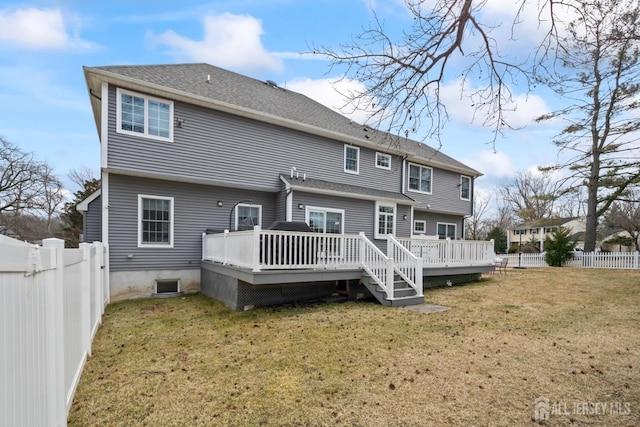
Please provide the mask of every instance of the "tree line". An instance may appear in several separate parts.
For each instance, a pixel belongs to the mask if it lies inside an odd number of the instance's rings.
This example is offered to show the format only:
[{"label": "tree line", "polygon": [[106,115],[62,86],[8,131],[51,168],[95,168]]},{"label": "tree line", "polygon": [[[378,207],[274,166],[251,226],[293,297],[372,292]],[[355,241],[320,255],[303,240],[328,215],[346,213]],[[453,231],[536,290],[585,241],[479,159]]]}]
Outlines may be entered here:
[{"label": "tree line", "polygon": [[64,187],[59,177],[55,175],[54,169],[48,162],[37,159],[34,154],[23,150],[16,144],[0,136],[0,234],[32,242],[38,242],[45,238],[56,237],[64,239],[67,247],[77,247],[82,229],[82,215],[76,211],[76,205],[100,187],[100,182],[88,168],[73,169],[69,174],[69,179],[80,188],[72,197]]}]

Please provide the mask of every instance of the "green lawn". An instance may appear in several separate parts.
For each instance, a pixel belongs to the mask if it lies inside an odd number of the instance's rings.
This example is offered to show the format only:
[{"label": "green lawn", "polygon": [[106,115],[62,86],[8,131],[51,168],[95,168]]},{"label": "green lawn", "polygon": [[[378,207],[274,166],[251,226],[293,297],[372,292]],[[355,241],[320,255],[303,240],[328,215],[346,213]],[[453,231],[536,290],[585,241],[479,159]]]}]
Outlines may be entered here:
[{"label": "green lawn", "polygon": [[640,425],[640,272],[546,268],[509,271],[507,276],[494,275],[478,283],[426,291],[426,302],[452,307],[448,312],[426,314],[364,302],[301,305],[232,312],[220,303],[199,295],[181,298],[131,301],[109,305],[93,345],[93,354],[86,365],[70,412],[69,425],[154,425],[317,426],[534,425],[534,400],[540,396],[549,399],[551,415],[545,425]]}]

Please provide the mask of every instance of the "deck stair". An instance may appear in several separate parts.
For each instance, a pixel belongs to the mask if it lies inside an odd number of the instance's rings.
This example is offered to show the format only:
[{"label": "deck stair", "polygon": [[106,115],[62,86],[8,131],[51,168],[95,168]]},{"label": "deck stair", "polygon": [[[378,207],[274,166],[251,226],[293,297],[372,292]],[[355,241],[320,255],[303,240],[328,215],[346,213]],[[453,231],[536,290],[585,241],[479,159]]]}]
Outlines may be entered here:
[{"label": "deck stair", "polygon": [[369,274],[364,273],[361,279],[361,282],[380,303],[385,306],[393,306],[398,307],[402,306],[415,305],[424,303],[424,295],[418,295],[417,291],[413,288],[402,278],[397,273],[394,277],[394,285],[393,298],[389,298],[385,290],[381,288]]}]

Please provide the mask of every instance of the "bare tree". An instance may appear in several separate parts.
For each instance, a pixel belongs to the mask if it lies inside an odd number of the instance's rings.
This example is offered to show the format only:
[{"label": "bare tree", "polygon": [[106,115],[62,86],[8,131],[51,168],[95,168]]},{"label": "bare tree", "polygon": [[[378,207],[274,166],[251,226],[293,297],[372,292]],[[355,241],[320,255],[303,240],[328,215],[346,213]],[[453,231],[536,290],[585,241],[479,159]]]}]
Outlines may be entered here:
[{"label": "bare tree", "polygon": [[625,230],[629,235],[635,244],[636,250],[640,251],[640,191],[628,192],[628,196],[612,205],[611,211],[609,213],[611,225],[619,227]]},{"label": "bare tree", "polygon": [[45,163],[40,166],[39,177],[41,188],[39,193],[36,199],[34,207],[45,214],[47,230],[49,233],[53,233],[52,224],[53,218],[59,213],[64,203],[65,197],[61,181],[54,175],[52,167]]},{"label": "bare tree", "polygon": [[473,201],[473,214],[469,217],[465,219],[465,238],[473,240],[484,240],[488,234],[488,230],[486,217],[491,203],[491,196],[483,194],[475,194]]},{"label": "bare tree", "polygon": [[567,26],[567,33],[561,39],[557,59],[546,69],[547,73],[539,79],[552,88],[568,105],[538,120],[562,119],[566,124],[554,141],[560,150],[570,154],[570,159],[557,167],[569,171],[564,187],[572,188],[586,186],[587,192],[585,251],[595,250],[598,219],[607,212],[613,202],[624,196],[629,189],[640,184],[640,151],[637,146],[640,141],[640,119],[636,111],[640,104],[640,6],[636,0],[583,0],[575,2],[580,4],[583,12]]},{"label": "bare tree", "polygon": [[34,160],[33,154],[23,152],[14,144],[0,137],[0,213],[12,213],[18,215],[23,211],[27,209],[31,209],[35,206],[37,197],[40,193],[41,187],[40,175],[42,164]]},{"label": "bare tree", "polygon": [[[336,48],[325,46],[311,47],[312,53],[329,58],[332,67],[344,72],[344,77],[361,81],[365,87],[364,91],[345,94],[353,106],[370,112],[372,121],[380,126],[385,125],[391,133],[406,136],[421,131],[428,138],[440,139],[440,134],[448,118],[447,108],[442,96],[443,85],[452,79],[459,82],[460,96],[470,98],[476,114],[473,119],[494,130],[494,137],[513,126],[509,123],[508,112],[515,108],[513,87],[522,85],[529,87],[535,64],[555,51],[559,36],[558,26],[565,11],[576,6],[579,1],[555,0],[541,0],[537,3],[541,42],[531,55],[518,56],[521,52],[505,55],[506,47],[498,44],[515,40],[514,30],[523,19],[525,7],[532,7],[527,0],[519,0],[511,24],[512,40],[498,40],[494,35],[497,26],[489,21],[491,14],[482,14],[488,0],[436,0],[432,2],[421,0],[405,0],[406,8],[413,18],[413,25],[397,37],[390,33],[375,13],[373,23],[358,34],[351,41]],[[472,88],[466,93],[465,85],[473,80]],[[479,88],[473,86],[481,81]]]},{"label": "bare tree", "polygon": [[554,181],[550,179],[547,173],[543,173],[539,175],[535,175],[531,172],[518,172],[513,180],[507,183],[499,190],[504,201],[519,218],[523,221],[533,221],[554,216],[554,204],[559,197],[557,187]]},{"label": "bare tree", "polygon": [[85,189],[87,183],[92,182],[98,179],[93,170],[86,166],[81,166],[76,169],[72,169],[68,174],[68,178],[81,189]]}]

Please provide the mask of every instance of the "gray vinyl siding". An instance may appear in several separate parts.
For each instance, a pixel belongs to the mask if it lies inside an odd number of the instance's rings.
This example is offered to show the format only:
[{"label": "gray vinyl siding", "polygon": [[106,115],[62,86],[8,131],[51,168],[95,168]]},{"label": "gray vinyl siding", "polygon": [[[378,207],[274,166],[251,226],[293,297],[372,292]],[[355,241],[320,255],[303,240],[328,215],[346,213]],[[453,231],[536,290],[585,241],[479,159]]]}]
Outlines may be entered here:
[{"label": "gray vinyl siding", "polygon": [[[433,168],[432,179],[432,190],[431,194],[425,194],[415,191],[409,190],[409,162],[407,162],[406,173],[406,195],[419,202],[419,207],[426,208],[429,204],[431,209],[437,211],[451,212],[453,214],[467,215],[471,214],[472,204],[472,200],[460,200],[460,186],[461,174],[441,169]],[[470,192],[473,193],[473,181],[472,179]],[[419,163],[412,162],[414,165]]]},{"label": "gray vinyl siding", "polygon": [[[130,270],[199,268],[201,257],[202,233],[209,229],[221,231],[229,228],[229,216],[235,203],[242,200],[251,199],[253,203],[262,205],[262,223],[265,228],[275,221],[275,193],[260,192],[132,177],[111,174],[109,183],[110,198],[109,203],[110,259],[112,271]],[[138,218],[138,194],[174,198],[174,248],[137,248]],[[218,201],[224,202],[222,207],[217,206]],[[232,214],[232,224],[236,217]],[[134,257],[128,258],[128,253]]]},{"label": "gray vinyl siding", "polygon": [[101,226],[102,228],[102,216],[101,195],[88,204],[88,209],[83,216],[83,227],[84,241],[90,243],[96,241],[102,241]]},{"label": "gray vinyl siding", "polygon": [[[117,99],[115,86],[111,86],[109,92],[109,120],[108,167],[112,168],[190,178],[250,188],[264,188],[270,191],[278,191],[280,187],[279,173],[289,174],[293,166],[311,178],[400,192],[402,160],[397,156],[392,156],[391,171],[375,167],[375,150],[360,147],[360,162],[358,175],[344,172],[344,143],[321,137],[180,102],[174,102],[174,119],[181,118],[185,124],[180,128],[174,125],[174,141],[169,142],[117,133],[116,128]],[[393,147],[381,146],[378,151],[385,152]]]}]

